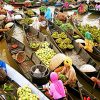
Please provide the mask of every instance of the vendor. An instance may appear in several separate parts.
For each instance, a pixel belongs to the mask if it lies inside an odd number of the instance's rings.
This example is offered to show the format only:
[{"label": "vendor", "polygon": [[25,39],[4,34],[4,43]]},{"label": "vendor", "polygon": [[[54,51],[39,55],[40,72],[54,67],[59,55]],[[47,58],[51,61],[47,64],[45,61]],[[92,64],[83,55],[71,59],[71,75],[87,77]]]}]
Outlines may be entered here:
[{"label": "vendor", "polygon": [[59,13],[57,14],[56,19],[57,19],[65,23],[67,19],[65,14],[63,12],[63,8],[61,8]]},{"label": "vendor", "polygon": [[50,21],[52,21],[52,13],[50,9],[51,8],[47,8],[47,10],[45,14],[45,18]]},{"label": "vendor", "polygon": [[47,22],[44,15],[45,15],[44,12],[40,12],[39,18],[38,19],[40,23],[40,32],[45,33],[43,34],[47,34],[47,30],[46,32],[47,28]]},{"label": "vendor", "polygon": [[76,10],[75,9],[73,15],[69,16],[71,17],[69,18],[72,23],[74,22],[77,26],[78,22],[78,18],[79,19],[78,15],[78,11]]},{"label": "vendor", "polygon": [[85,45],[84,49],[85,49],[90,52],[93,52],[93,48],[94,44],[93,45],[93,40],[92,36],[90,32],[86,32],[85,35]]},{"label": "vendor", "polygon": [[[65,75],[67,79],[67,80],[64,84],[64,85],[69,84],[72,86],[74,86],[77,80],[76,74],[74,68],[72,66],[72,59],[68,57],[67,56],[63,63],[64,65],[61,70],[59,70],[58,74],[60,75],[61,74]],[[57,70],[56,68],[55,72]]]}]

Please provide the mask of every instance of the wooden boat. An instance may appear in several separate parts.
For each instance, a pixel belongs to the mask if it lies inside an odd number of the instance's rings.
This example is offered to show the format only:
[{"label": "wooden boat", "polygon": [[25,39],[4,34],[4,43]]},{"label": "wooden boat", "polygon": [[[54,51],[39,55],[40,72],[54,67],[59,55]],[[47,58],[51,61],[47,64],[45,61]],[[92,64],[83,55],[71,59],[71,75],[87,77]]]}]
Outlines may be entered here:
[{"label": "wooden boat", "polygon": [[[24,51],[25,47],[21,42],[12,37],[12,38],[6,34],[7,35],[5,35],[8,46],[9,49],[12,55],[14,52],[15,54],[19,52],[20,51]],[[14,47],[14,45],[15,45],[15,46]]]},{"label": "wooden boat", "polygon": [[[100,61],[100,49],[99,51],[98,47],[93,47],[93,52],[92,53],[87,51],[88,50],[85,50],[91,57],[98,61]],[[81,38],[83,38],[84,40],[84,38],[83,34],[82,36],[79,30],[78,29],[75,24],[74,25],[76,32],[76,33],[80,34]]]},{"label": "wooden boat", "polygon": [[[80,89],[79,85],[77,84],[77,88],[72,88],[72,87],[67,86],[68,92],[69,92],[69,94],[73,95],[72,94],[75,94],[78,97],[77,100],[79,99],[79,97],[82,99],[84,95],[84,93],[86,92],[86,94],[88,94],[88,96],[90,96],[92,99],[95,100],[95,97],[94,96],[91,96],[89,95],[90,93],[87,92],[85,89],[80,90],[80,91],[82,91],[82,92],[79,92],[79,89]],[[37,33],[38,31],[35,30],[34,28],[31,27],[29,27],[29,30],[27,29],[26,30],[28,30],[28,32],[26,31],[26,33],[27,34],[26,37],[27,37],[27,40],[29,42],[29,40],[31,40],[31,38],[28,38],[29,36],[33,37],[35,34],[39,34]],[[40,39],[42,39],[44,37],[43,34],[40,34],[38,37],[40,36],[41,38]],[[58,53],[59,51],[57,49],[54,49],[54,46],[53,46],[53,49]],[[34,60],[34,54],[33,54],[32,59]],[[83,96],[80,97],[80,93],[81,93],[81,95],[83,95]],[[27,33],[29,32],[29,35]],[[34,35],[32,36],[32,34]],[[63,52],[60,50],[60,51]],[[33,33],[31,34],[31,33]],[[83,91],[85,91],[83,92]],[[48,40],[47,40],[48,41]]]},{"label": "wooden boat", "polygon": [[[94,82],[92,81],[91,81],[90,77],[95,76],[96,77],[98,75],[99,71],[98,72],[99,68],[99,64],[98,64],[92,59],[91,58],[87,52],[82,48],[81,49],[78,43],[76,43],[73,39],[73,43],[75,50],[69,51],[70,50],[66,50],[64,51],[59,48],[55,41],[51,36],[52,34],[52,29],[54,33],[54,30],[58,32],[62,32],[60,28],[55,26],[53,25],[55,24],[50,24],[52,23],[49,24],[53,26],[50,28],[50,34],[49,35],[51,40],[58,49],[65,54],[72,58],[74,66],[72,66],[76,69],[76,73],[77,71],[84,79],[89,80],[87,82],[93,86]],[[84,73],[79,70],[80,65],[81,66],[85,64],[89,64],[92,65],[96,68],[96,72],[92,73],[94,72]],[[99,90],[98,86],[94,87]],[[67,33],[67,36],[71,39],[69,35]],[[83,56],[86,55],[88,56]]]},{"label": "wooden boat", "polygon": [[77,9],[79,7],[79,3],[78,5],[73,5],[73,7],[69,7],[68,9],[64,8],[63,9],[64,11],[73,10]]},{"label": "wooden boat", "polygon": [[[19,98],[17,96],[17,92],[16,92],[18,88],[18,87],[22,87],[26,85],[28,85],[28,86],[32,91],[34,93],[38,95],[40,99],[41,100],[50,100],[41,92],[31,83],[23,76],[13,68],[7,64],[6,63],[7,75],[8,77],[6,82],[5,85],[9,85],[13,87],[13,90],[11,91],[4,91],[1,87],[0,90],[0,100],[5,100],[5,96],[6,98],[7,96],[10,97],[10,95],[12,100],[16,100],[15,96],[16,97]],[[7,97],[6,99],[8,100]]]},{"label": "wooden boat", "polygon": [[[17,64],[23,75],[30,81],[33,83],[32,76],[31,76],[31,73],[30,73],[31,67],[34,66],[36,62],[35,62],[35,59],[34,60],[32,60],[34,58],[32,54],[32,59],[28,57],[26,54],[26,58],[25,61],[21,63],[18,63],[17,61],[14,60]],[[47,78],[49,78],[49,75],[47,74],[47,76],[44,78],[43,79],[41,77],[40,78],[39,77],[37,78],[39,80],[39,83],[47,82]],[[7,43],[8,43],[8,48],[11,54],[11,55],[15,54],[15,52],[12,53],[10,49],[9,44],[7,39]],[[38,89],[40,88],[41,91],[43,92],[44,91],[45,94],[45,91],[43,89],[42,85],[41,88],[39,86],[37,86]],[[73,100],[72,97],[70,95],[68,95],[68,98],[69,100]],[[19,41],[15,39],[15,41]],[[48,99],[44,99],[44,100],[48,100]],[[10,37],[11,39],[12,37]],[[21,43],[20,45],[22,45]],[[40,61],[40,63],[42,62]],[[40,82],[40,80],[42,81]],[[38,64],[40,64],[38,63]],[[46,73],[48,73],[46,72]],[[44,80],[44,79],[46,79]],[[24,82],[26,82],[24,81]],[[7,37],[6,37],[7,38]],[[13,38],[14,39],[14,38]],[[24,45],[24,44],[23,44]],[[24,47],[24,46],[23,46]],[[17,50],[16,50],[17,51]],[[14,59],[14,58],[13,58]],[[18,75],[17,75],[18,76]],[[36,79],[35,79],[36,80]],[[41,79],[42,79],[42,80]],[[42,89],[41,89],[42,88]],[[42,99],[41,99],[42,100]]]},{"label": "wooden boat", "polygon": [[[41,60],[36,57],[36,56],[34,56],[34,52],[33,55],[31,57],[31,59],[27,55],[27,59],[29,60],[24,62],[23,64],[17,63],[19,67],[19,69],[21,69],[21,71],[26,78],[32,82],[32,78],[30,77],[30,75],[28,71],[30,70],[30,68],[32,67],[32,65],[41,63],[41,64],[44,64],[40,61]],[[38,34],[37,36],[42,38],[39,39],[43,39],[44,38],[44,40],[47,40],[45,39],[46,37],[43,37],[42,34],[39,34],[39,32],[35,30],[31,26],[28,31],[28,29],[26,29],[27,31],[26,31],[26,36],[28,36],[28,32],[29,32],[30,36],[33,34],[33,36],[36,36],[36,34]],[[78,91],[78,98],[79,98],[79,95],[80,95]],[[72,100],[70,96],[69,97],[70,99],[69,100]],[[91,98],[95,98],[95,97],[91,97]],[[26,39],[29,40],[29,38]],[[55,46],[53,46],[53,49]],[[30,32],[32,32],[32,34]],[[30,67],[28,67],[30,65]],[[41,91],[43,91],[42,89]],[[90,96],[90,95],[87,95]],[[95,100],[95,99],[92,99]],[[29,31],[29,30],[31,30]],[[43,40],[42,40],[43,41]],[[51,46],[52,47],[52,46]],[[59,51],[58,52],[59,52]],[[31,60],[32,59],[32,60]],[[28,65],[28,66],[27,65]],[[75,90],[76,91],[76,90]],[[75,92],[74,92],[75,93]],[[77,92],[76,92],[77,93]],[[69,93],[70,94],[70,93]],[[80,100],[80,99],[79,99]]]},{"label": "wooden boat", "polygon": [[28,16],[30,18],[38,16],[38,14],[37,13],[33,11],[33,15],[28,14],[27,11],[31,9],[25,7],[24,9],[23,7],[23,11],[27,18]]},{"label": "wooden boat", "polygon": [[96,14],[100,13],[100,10],[98,9],[88,9],[88,11],[94,13],[98,13]]},{"label": "wooden boat", "polygon": [[24,3],[22,2],[12,2],[9,4],[15,7],[20,7],[20,9],[23,5],[24,7]]}]

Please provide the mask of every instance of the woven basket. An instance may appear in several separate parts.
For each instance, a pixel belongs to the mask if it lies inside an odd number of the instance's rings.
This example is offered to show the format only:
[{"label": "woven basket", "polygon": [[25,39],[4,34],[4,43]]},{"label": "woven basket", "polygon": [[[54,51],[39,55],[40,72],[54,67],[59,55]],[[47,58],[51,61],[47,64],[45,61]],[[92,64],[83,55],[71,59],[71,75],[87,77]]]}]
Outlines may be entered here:
[{"label": "woven basket", "polygon": [[59,53],[57,54],[51,59],[50,64],[50,69],[53,70],[59,66],[66,58],[66,54],[65,56],[63,53]]},{"label": "woven basket", "polygon": [[[19,63],[21,63],[25,61],[26,57],[26,55],[24,51],[19,51],[16,55],[16,61]],[[20,58],[20,62],[19,60]]]},{"label": "woven basket", "polygon": [[5,83],[7,76],[6,72],[1,68],[0,69],[0,85]]}]

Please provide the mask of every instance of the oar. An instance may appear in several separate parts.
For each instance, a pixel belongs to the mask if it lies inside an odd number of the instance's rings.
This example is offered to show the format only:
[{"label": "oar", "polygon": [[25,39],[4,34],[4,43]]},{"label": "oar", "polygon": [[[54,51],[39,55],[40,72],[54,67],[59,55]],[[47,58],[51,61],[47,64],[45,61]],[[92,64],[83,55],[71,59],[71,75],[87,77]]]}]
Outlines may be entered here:
[{"label": "oar", "polygon": [[79,92],[80,94],[81,100],[83,100],[83,96],[82,95],[81,90],[83,86],[79,81],[77,83],[79,88]]}]

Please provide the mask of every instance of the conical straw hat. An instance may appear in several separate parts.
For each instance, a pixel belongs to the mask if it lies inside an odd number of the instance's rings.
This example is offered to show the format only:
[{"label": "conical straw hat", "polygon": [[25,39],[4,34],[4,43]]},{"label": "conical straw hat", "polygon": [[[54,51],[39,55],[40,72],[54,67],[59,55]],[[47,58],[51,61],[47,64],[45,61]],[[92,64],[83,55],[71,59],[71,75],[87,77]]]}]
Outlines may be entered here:
[{"label": "conical straw hat", "polygon": [[51,59],[50,64],[50,69],[53,70],[59,66],[66,58],[66,54],[65,56],[63,53],[59,53],[57,54]]}]

